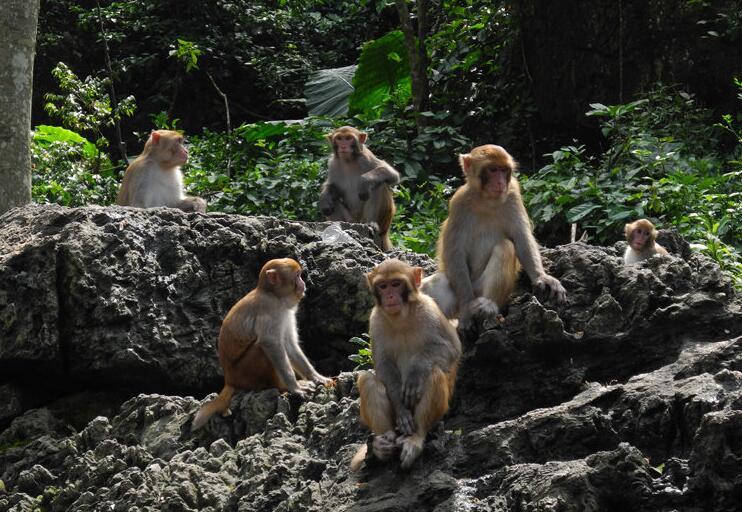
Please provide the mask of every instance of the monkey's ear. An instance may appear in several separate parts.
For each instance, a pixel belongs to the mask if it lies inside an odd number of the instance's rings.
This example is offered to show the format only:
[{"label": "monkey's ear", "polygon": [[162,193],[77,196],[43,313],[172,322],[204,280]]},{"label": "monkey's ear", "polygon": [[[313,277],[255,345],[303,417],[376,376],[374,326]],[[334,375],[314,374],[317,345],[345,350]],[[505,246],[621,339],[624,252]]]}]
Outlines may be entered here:
[{"label": "monkey's ear", "polygon": [[152,131],[150,136],[150,140],[151,138],[153,144],[158,144],[161,136],[159,132],[155,131]]},{"label": "monkey's ear", "polygon": [[459,161],[461,168],[464,173],[464,174],[468,175],[470,169],[471,163],[471,155],[469,154],[460,154],[459,157]]},{"label": "monkey's ear", "polygon": [[360,144],[365,144],[368,135],[364,132],[359,132],[358,138]]},{"label": "monkey's ear", "polygon": [[274,286],[278,284],[279,278],[278,272],[274,269],[270,269],[266,271],[266,277],[269,283]]},{"label": "monkey's ear", "polygon": [[333,144],[333,135],[332,133],[325,135],[326,140],[327,140],[332,147]]},{"label": "monkey's ear", "polygon": [[374,288],[372,280],[373,280],[374,273],[373,271],[366,274],[366,279],[369,290],[373,293],[374,292]]},{"label": "monkey's ear", "polygon": [[625,224],[624,231],[626,237],[628,237],[630,236],[631,228],[631,224]]},{"label": "monkey's ear", "polygon": [[413,273],[414,283],[415,288],[418,289],[420,288],[423,277],[423,271],[422,267],[413,267],[412,269]]}]

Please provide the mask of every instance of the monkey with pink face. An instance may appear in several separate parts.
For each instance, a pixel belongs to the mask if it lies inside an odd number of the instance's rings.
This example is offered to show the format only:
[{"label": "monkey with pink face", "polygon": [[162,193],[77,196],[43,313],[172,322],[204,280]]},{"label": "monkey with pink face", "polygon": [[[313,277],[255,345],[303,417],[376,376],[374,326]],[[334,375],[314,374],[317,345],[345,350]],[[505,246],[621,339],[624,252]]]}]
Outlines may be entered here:
[{"label": "monkey with pink face", "polygon": [[344,126],[334,130],[326,137],[333,151],[328,162],[327,178],[322,187],[319,199],[319,207],[327,220],[373,224],[377,227],[381,249],[388,252],[392,248],[389,232],[395,210],[391,188],[400,182],[400,175],[391,165],[375,156],[366,146],[367,134],[351,126]]},{"label": "monkey with pink face", "polygon": [[656,255],[663,256],[668,256],[668,251],[656,242],[657,231],[654,225],[648,219],[641,219],[625,225],[625,233],[628,244],[624,257],[625,266],[637,263]]},{"label": "monkey with pink face", "polygon": [[442,225],[438,241],[438,271],[422,281],[422,291],[434,298],[445,315],[450,318],[458,318],[463,326],[469,323],[473,315],[498,313],[508,302],[522,267],[530,278],[534,289],[542,295],[556,302],[564,302],[567,292],[558,279],[545,272],[538,246],[531,229],[531,223],[523,203],[516,174],[517,163],[502,146],[488,144],[472,149],[471,153],[460,155],[459,161],[467,182],[455,192],[449,203],[449,215]]},{"label": "monkey with pink face", "polygon": [[177,208],[187,212],[206,212],[206,203],[202,198],[185,195],[183,188],[183,178],[180,167],[188,161],[188,152],[184,144],[184,138],[181,133],[169,130],[156,130],[151,133],[141,154],[127,168],[118,194],[117,205],[145,208],[158,207],[168,207]]}]

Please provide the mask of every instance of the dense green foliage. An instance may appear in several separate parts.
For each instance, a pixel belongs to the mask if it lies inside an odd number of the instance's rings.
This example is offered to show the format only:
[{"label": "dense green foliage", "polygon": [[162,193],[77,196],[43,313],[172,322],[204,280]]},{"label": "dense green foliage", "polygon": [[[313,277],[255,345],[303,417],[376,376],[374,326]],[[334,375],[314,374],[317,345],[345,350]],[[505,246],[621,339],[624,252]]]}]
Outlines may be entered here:
[{"label": "dense green foliage", "polygon": [[[605,244],[620,239],[624,223],[643,217],[651,218],[661,227],[676,227],[680,233],[742,281],[742,264],[738,250],[742,245],[742,164],[737,160],[740,148],[734,148],[729,156],[723,156],[722,138],[724,134],[712,120],[708,111],[698,108],[692,97],[686,93],[659,86],[645,98],[623,105],[607,106],[596,103],[588,114],[601,119],[601,128],[609,143],[606,151],[599,156],[590,156],[584,146],[565,146],[550,155],[552,162],[524,180],[524,192],[531,216],[537,225],[555,230],[574,222],[589,233],[591,241]],[[735,130],[733,121],[726,117],[727,129]]]},{"label": "dense green foliage", "polygon": [[[207,198],[210,211],[270,215],[302,220],[320,220],[317,201],[329,151],[324,135],[336,125],[351,124],[369,132],[369,147],[403,173],[403,182],[394,190],[398,209],[392,228],[394,245],[433,255],[440,224],[446,218],[448,198],[462,181],[456,156],[481,143],[501,143],[521,161],[524,194],[539,240],[546,244],[567,243],[572,222],[595,243],[610,244],[620,239],[624,222],[646,216],[662,227],[673,227],[742,283],[742,207],[742,102],[721,112],[703,108],[704,103],[677,87],[647,86],[646,76],[635,78],[645,92],[622,102],[613,95],[544,99],[539,69],[528,67],[543,46],[525,44],[522,25],[538,14],[533,2],[510,3],[470,0],[430,3],[427,37],[430,112],[415,112],[410,103],[409,65],[393,2],[386,0],[351,1],[214,0],[192,3],[169,0],[95,1],[45,0],[42,11],[35,88],[38,125],[34,132],[33,199],[69,205],[111,204],[124,168],[119,148],[113,149],[113,125],[122,123],[130,157],[136,154],[150,128],[185,129],[189,138],[190,161],[184,169],[189,192]],[[353,65],[355,74],[348,118],[308,117],[303,96],[307,79],[318,69],[331,70]],[[667,16],[668,29],[697,16],[687,34],[703,33],[703,45],[735,44],[742,35],[734,9],[714,7],[710,2],[682,2],[683,12]],[[546,108],[558,112],[565,101],[578,102],[587,131],[579,140],[545,130]],[[323,97],[321,80],[313,85],[312,96]],[[108,42],[111,70],[99,42]],[[232,117],[229,131],[226,122],[226,104]]]},{"label": "dense green foliage", "polygon": [[108,156],[98,150],[93,144],[77,134],[63,128],[50,126],[38,126],[33,133],[32,152],[33,169],[32,176],[32,197],[36,203],[55,203],[67,206],[79,206],[91,204],[110,204],[115,201],[120,179]]},{"label": "dense green foliage", "polygon": [[[107,75],[103,42],[107,40],[112,64],[112,77],[121,96],[133,95],[139,101],[140,109],[128,131],[148,130],[150,113],[166,111],[170,117],[183,119],[183,129],[193,132],[203,128],[224,129],[224,109],[221,98],[208,76],[231,98],[232,116],[236,126],[247,120],[296,118],[304,116],[303,91],[305,79],[315,70],[357,63],[359,47],[366,41],[384,34],[392,27],[385,9],[373,2],[338,1],[212,0],[189,2],[174,0],[99,0],[44,0],[41,11],[35,81],[47,93],[51,88],[49,70],[62,60],[80,75]],[[179,39],[191,42],[200,50],[199,71],[189,73],[171,54]]]}]

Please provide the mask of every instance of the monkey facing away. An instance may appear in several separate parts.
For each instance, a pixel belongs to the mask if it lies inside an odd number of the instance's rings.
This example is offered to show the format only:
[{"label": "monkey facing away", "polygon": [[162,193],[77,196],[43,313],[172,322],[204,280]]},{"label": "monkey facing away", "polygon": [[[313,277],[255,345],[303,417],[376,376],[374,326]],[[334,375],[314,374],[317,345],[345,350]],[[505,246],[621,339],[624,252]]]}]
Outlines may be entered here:
[{"label": "monkey facing away", "polygon": [[663,256],[668,255],[668,251],[656,242],[657,232],[655,227],[648,219],[640,219],[625,225],[625,233],[628,245],[624,255],[624,261],[625,265],[630,265],[641,261],[656,255]]},{"label": "monkey facing away", "polygon": [[[219,361],[223,369],[225,382],[224,387],[216,399],[202,406],[193,420],[192,430],[202,427],[215,412],[227,415],[231,399],[236,389],[249,390],[260,390],[274,387],[278,389],[302,396],[317,384],[330,385],[332,380],[319,374],[308,360],[300,347],[296,318],[296,310],[305,290],[305,284],[301,277],[302,268],[294,259],[286,258],[269,260],[261,269],[257,287],[235,304],[226,315],[221,327],[218,344]],[[294,372],[298,373],[305,381],[297,381]]]},{"label": "monkey facing away", "polygon": [[[426,434],[446,413],[453,393],[461,350],[461,345],[455,327],[442,313],[434,301],[419,290],[422,278],[422,268],[414,268],[396,259],[383,261],[367,275],[368,285],[376,300],[369,322],[374,372],[367,371],[360,374],[357,384],[360,392],[360,420],[373,431],[372,452],[379,460],[389,460],[397,448],[401,448],[400,460],[402,469],[408,469],[421,453]],[[351,464],[353,470],[359,469],[366,454],[366,445],[362,445]]]},{"label": "monkey facing away", "polygon": [[184,137],[176,131],[164,130],[156,130],[151,133],[142,152],[127,168],[118,194],[117,205],[146,208],[167,206],[190,212],[206,213],[206,202],[199,197],[185,196],[183,189],[183,178],[180,167],[188,161],[188,152],[184,145]]},{"label": "monkey facing away", "polygon": [[496,145],[485,145],[474,148],[469,154],[460,155],[459,160],[467,182],[458,189],[450,200],[448,217],[442,225],[437,247],[439,271],[424,280],[422,290],[434,298],[445,315],[450,318],[460,318],[464,325],[473,314],[496,314],[507,303],[516,283],[521,265],[529,276],[535,289],[560,302],[565,300],[566,292],[559,280],[549,275],[544,271],[537,243],[532,233],[530,221],[522,200],[518,180],[513,174],[517,167],[516,162],[504,148]]},{"label": "monkey facing away", "polygon": [[327,178],[322,187],[318,206],[327,220],[377,224],[382,250],[387,251],[392,249],[389,232],[395,209],[394,201],[390,187],[400,183],[400,174],[386,162],[377,158],[365,145],[367,134],[349,126],[343,126],[332,131],[326,136],[333,150],[329,160]]}]

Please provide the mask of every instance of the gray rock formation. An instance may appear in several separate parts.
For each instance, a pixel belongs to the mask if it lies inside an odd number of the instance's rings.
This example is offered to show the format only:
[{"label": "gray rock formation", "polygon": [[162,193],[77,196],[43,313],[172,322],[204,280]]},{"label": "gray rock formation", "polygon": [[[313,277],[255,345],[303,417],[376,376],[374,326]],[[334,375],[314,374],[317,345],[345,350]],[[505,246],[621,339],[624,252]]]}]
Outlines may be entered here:
[{"label": "gray rock formation", "polygon": [[[192,418],[202,397],[221,388],[214,347],[221,317],[237,299],[254,286],[260,265],[269,258],[291,255],[307,268],[308,293],[300,309],[300,328],[308,354],[328,373],[350,368],[346,356],[357,348],[346,340],[364,331],[370,302],[362,274],[383,258],[364,226],[342,226],[352,240],[324,242],[320,233],[327,225],[221,215],[184,214],[170,209],[64,208],[30,206],[0,216],[0,423],[0,510],[96,511],[100,510],[379,511],[728,511],[740,509],[742,488],[742,299],[712,261],[693,253],[675,234],[664,232],[662,242],[676,256],[624,267],[621,262],[622,242],[607,248],[577,243],[543,251],[548,271],[562,280],[570,296],[563,306],[540,302],[524,277],[503,321],[480,317],[470,332],[461,332],[465,348],[454,404],[444,424],[431,434],[421,458],[409,472],[369,459],[358,474],[348,472],[349,460],[368,435],[359,423],[354,374],[340,373],[334,389],[321,389],[305,401],[273,390],[235,395],[231,416],[214,418],[197,434],[189,431]],[[432,261],[415,255],[396,253],[431,270]]]},{"label": "gray rock formation", "polygon": [[[346,357],[353,350],[347,339],[365,331],[371,301],[363,274],[385,257],[371,242],[372,231],[364,225],[344,225],[354,243],[325,243],[320,234],[326,223],[312,224],[219,214],[185,215],[173,209],[79,208],[30,206],[7,213],[0,221],[0,372],[11,383],[32,384],[38,371],[70,388],[89,389],[92,381],[99,388],[128,388],[134,391],[194,392],[213,388],[220,383],[220,371],[214,352],[221,320],[232,305],[256,285],[259,269],[269,258],[293,257],[304,265],[308,290],[298,314],[306,349],[321,371],[332,373],[353,367]],[[17,387],[4,390],[17,403],[33,399]],[[431,259],[410,255],[408,259],[431,266]],[[9,403],[6,418],[19,408]]]}]

